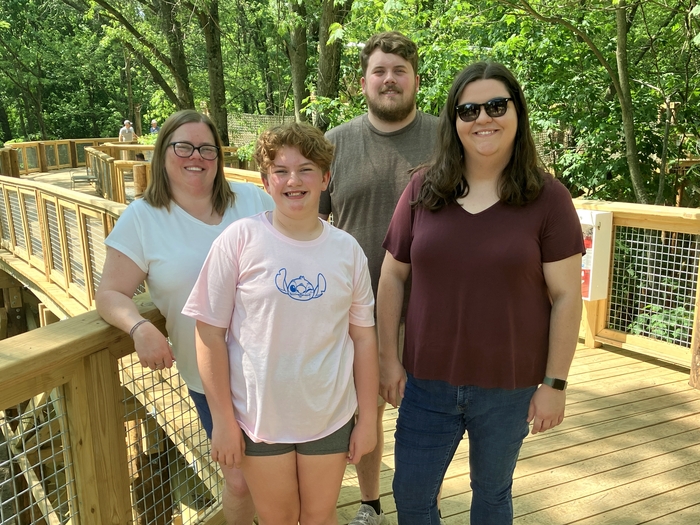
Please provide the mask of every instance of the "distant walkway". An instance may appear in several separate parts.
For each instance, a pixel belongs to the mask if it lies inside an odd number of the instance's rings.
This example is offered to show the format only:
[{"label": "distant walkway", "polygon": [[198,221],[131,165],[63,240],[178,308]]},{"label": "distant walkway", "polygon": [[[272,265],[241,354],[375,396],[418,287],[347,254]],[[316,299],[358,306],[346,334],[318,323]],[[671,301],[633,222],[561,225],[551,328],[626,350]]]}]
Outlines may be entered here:
[{"label": "distant walkway", "polygon": [[[86,175],[86,167],[79,167],[77,168],[67,168],[45,172],[37,172],[20,176],[21,180],[30,180],[49,184],[83,193],[83,194],[100,197],[101,196],[97,191],[94,184],[83,182],[79,182],[72,186],[71,179],[71,175]],[[134,191],[133,178],[125,178],[124,183],[127,200],[127,202],[131,202],[134,198]]]}]

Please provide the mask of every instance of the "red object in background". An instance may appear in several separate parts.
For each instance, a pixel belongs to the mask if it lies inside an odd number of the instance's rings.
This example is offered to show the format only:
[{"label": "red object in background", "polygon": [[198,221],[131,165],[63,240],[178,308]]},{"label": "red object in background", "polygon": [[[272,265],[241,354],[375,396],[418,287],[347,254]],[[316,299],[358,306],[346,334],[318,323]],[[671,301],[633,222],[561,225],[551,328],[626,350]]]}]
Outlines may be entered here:
[{"label": "red object in background", "polygon": [[581,269],[581,292],[583,298],[588,298],[590,295],[590,277],[591,269]]},{"label": "red object in background", "polygon": [[591,235],[588,235],[584,236],[584,245],[586,249],[591,249],[592,247],[592,237]]}]

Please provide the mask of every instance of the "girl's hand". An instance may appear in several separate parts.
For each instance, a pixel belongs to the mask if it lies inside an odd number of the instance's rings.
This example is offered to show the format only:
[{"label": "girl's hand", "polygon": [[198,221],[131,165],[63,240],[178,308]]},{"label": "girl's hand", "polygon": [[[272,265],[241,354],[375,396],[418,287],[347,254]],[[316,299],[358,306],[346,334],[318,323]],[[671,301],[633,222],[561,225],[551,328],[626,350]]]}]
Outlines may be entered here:
[{"label": "girl's hand", "polygon": [[231,418],[231,421],[223,424],[218,424],[214,423],[212,431],[211,450],[211,456],[213,461],[218,462],[221,467],[232,468],[240,468],[245,452],[245,443],[242,431],[235,419]]},{"label": "girl's hand", "polygon": [[146,322],[137,327],[133,335],[135,349],[139,358],[141,365],[154,370],[158,370],[166,368],[171,368],[175,359],[170,345],[165,337],[152,323]]},{"label": "girl's hand", "polygon": [[360,418],[351,433],[349,449],[347,460],[348,464],[357,465],[363,456],[373,451],[377,444],[377,423],[375,417],[374,421]]}]

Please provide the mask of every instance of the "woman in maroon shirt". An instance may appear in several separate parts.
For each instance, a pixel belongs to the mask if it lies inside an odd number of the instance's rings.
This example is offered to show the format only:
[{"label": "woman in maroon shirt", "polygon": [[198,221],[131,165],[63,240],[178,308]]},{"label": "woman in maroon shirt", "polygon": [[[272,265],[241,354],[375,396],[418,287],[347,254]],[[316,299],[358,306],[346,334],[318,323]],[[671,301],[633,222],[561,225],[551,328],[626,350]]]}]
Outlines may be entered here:
[{"label": "woman in maroon shirt", "polygon": [[[580,277],[581,258],[584,248],[578,219],[567,189],[539,167],[524,97],[516,79],[504,66],[494,63],[476,63],[463,70],[454,81],[440,119],[438,145],[431,163],[416,173],[398,203],[384,245],[387,250],[378,290],[378,318],[382,396],[395,406],[401,402],[396,433],[394,493],[400,525],[438,523],[437,496],[445,473],[465,430],[469,436],[472,495],[471,524],[512,524],[512,477],[520,448],[532,422],[532,434],[560,425],[564,415],[566,381],[576,344],[581,310]],[[404,282],[411,274],[412,286],[407,315],[403,366],[399,360],[397,344]]]}]

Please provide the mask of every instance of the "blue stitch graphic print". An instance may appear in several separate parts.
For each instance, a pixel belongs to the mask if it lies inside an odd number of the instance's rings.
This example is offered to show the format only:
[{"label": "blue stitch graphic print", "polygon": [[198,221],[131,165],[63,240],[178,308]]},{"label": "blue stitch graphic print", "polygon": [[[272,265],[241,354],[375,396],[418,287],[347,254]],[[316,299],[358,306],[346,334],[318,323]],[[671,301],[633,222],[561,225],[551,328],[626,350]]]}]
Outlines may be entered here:
[{"label": "blue stitch graphic print", "polygon": [[321,297],[326,290],[326,279],[320,272],[317,277],[317,282],[315,287],[302,275],[294,279],[287,283],[286,276],[287,273],[286,268],[282,268],[277,274],[275,278],[275,283],[279,291],[295,300],[302,301],[307,301]]}]

